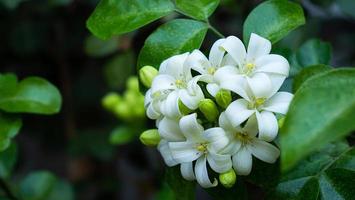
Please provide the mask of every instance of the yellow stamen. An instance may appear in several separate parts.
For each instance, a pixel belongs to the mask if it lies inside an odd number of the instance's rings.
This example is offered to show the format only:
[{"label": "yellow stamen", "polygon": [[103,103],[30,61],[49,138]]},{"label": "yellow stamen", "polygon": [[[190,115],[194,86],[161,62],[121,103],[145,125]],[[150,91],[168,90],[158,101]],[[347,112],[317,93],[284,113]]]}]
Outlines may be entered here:
[{"label": "yellow stamen", "polygon": [[246,64],[245,65],[245,72],[247,75],[251,73],[254,69],[255,68],[255,64],[253,63],[248,63]]},{"label": "yellow stamen", "polygon": [[177,79],[175,82],[176,86],[179,88],[184,88],[186,85],[184,81],[180,79]]},{"label": "yellow stamen", "polygon": [[205,153],[207,150],[207,144],[203,143],[201,144],[200,144],[195,148],[199,151]]},{"label": "yellow stamen", "polygon": [[243,144],[244,144],[248,143],[251,139],[249,136],[249,135],[242,133],[238,132],[236,133],[235,134],[235,138],[241,142]]},{"label": "yellow stamen", "polygon": [[255,107],[259,107],[259,106],[263,105],[266,100],[266,98],[257,98],[255,101]]},{"label": "yellow stamen", "polygon": [[212,75],[215,73],[216,69],[214,67],[210,67],[209,69],[208,67],[208,72],[211,76]]}]

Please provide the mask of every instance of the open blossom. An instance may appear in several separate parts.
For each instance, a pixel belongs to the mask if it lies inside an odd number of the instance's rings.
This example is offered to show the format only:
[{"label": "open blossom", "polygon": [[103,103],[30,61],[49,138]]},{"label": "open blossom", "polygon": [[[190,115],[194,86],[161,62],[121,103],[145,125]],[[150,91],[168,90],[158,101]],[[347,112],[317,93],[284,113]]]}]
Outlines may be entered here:
[{"label": "open blossom", "polygon": [[247,175],[251,172],[252,166],[252,155],[261,160],[268,163],[274,163],[280,154],[279,150],[275,146],[256,137],[258,130],[256,118],[254,117],[249,118],[244,127],[238,126],[233,126],[228,119],[225,114],[226,113],[221,113],[219,120],[219,126],[224,129],[230,139],[230,143],[228,145],[223,151],[224,153],[232,155],[233,169],[240,175]]}]

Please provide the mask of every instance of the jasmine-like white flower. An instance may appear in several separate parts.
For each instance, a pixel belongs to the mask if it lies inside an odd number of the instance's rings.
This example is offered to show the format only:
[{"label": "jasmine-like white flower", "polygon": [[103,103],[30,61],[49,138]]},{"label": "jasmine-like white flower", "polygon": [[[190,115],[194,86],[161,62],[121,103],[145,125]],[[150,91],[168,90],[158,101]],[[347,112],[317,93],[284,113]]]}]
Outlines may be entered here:
[{"label": "jasmine-like white flower", "polygon": [[[228,171],[232,166],[230,155],[225,155],[219,154],[219,151],[226,147],[229,142],[229,140],[222,128],[218,127],[212,128],[205,130],[197,121],[197,114],[196,113],[181,117],[180,126],[182,133],[186,138],[186,141],[180,142],[169,142],[169,146],[174,160],[181,164],[181,172],[184,178],[188,180],[192,180],[196,179],[201,186],[206,188],[216,186],[219,182],[215,179],[212,184],[209,178],[206,165],[208,161],[211,168],[218,173],[222,173]],[[193,163],[196,160],[195,166],[193,170]]]},{"label": "jasmine-like white flower", "polygon": [[267,141],[271,141],[277,136],[278,130],[278,125],[277,120],[274,113],[286,114],[290,103],[293,97],[292,93],[284,92],[279,92],[275,93],[278,89],[263,87],[263,82],[256,82],[253,86],[259,85],[246,91],[247,97],[246,99],[238,99],[233,102],[226,108],[225,113],[226,116],[233,126],[236,127],[243,123],[250,117],[256,116],[257,121],[257,125],[259,132],[259,138]]},{"label": "jasmine-like white flower", "polygon": [[228,65],[217,70],[214,77],[215,81],[219,83],[220,87],[233,91],[244,98],[248,98],[245,89],[247,84],[253,88],[260,86],[259,84],[262,83],[264,88],[270,87],[274,89],[278,89],[289,74],[289,63],[285,58],[279,55],[270,54],[271,48],[271,41],[261,37],[256,34],[252,33],[250,39],[247,52],[241,40],[234,36],[227,37],[224,42],[220,44],[220,48],[225,50],[233,59],[236,64],[236,68]]},{"label": "jasmine-like white flower", "polygon": [[249,118],[249,119],[243,128],[239,126],[236,127],[231,124],[225,115],[225,113],[221,113],[219,120],[219,124],[224,130],[230,138],[230,142],[228,146],[223,150],[223,153],[231,154],[232,156],[233,167],[237,174],[242,175],[247,175],[251,172],[252,166],[252,155],[259,159],[265,162],[270,163],[274,163],[280,155],[280,151],[275,146],[256,137],[258,131],[256,118],[254,117]]},{"label": "jasmine-like white flower", "polygon": [[[161,65],[159,69],[159,74],[154,78],[150,92],[150,96],[151,100],[147,102],[147,113],[148,116],[155,116],[151,119],[156,119],[156,117],[160,112],[165,116],[173,118],[177,118],[182,115],[179,110],[179,106],[178,104],[180,99],[188,108],[193,109],[197,108],[200,100],[204,98],[201,88],[197,85],[197,81],[201,78],[199,77],[192,77],[191,73],[191,69],[185,66],[184,65],[189,53],[185,53],[180,55],[174,56],[164,61]],[[159,102],[161,103],[154,103]]]}]

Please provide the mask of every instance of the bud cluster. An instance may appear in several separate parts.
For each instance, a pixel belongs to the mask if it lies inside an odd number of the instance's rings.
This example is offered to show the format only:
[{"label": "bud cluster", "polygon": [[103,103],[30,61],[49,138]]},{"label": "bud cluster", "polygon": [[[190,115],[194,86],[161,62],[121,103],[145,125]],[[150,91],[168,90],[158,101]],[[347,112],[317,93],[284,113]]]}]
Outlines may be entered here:
[{"label": "bud cluster", "polygon": [[287,92],[278,92],[282,84],[289,74],[289,63],[284,57],[271,53],[271,41],[252,33],[247,50],[237,37],[231,36],[216,41],[211,48],[208,58],[199,50],[170,57],[161,63],[159,70],[149,66],[143,67],[139,72],[142,83],[149,88],[145,95],[144,104],[148,118],[156,120],[157,129],[144,132],[140,138],[143,143],[150,146],[158,144],[158,149],[168,166],[180,165],[181,173],[186,180],[195,180],[204,188],[217,186],[218,182],[217,178],[210,179],[212,174],[208,174],[207,165],[219,175],[219,180],[222,185],[228,188],[233,186],[236,180],[236,175],[247,175],[251,172],[253,156],[267,163],[274,163],[280,155],[279,149],[270,143],[277,137],[279,127],[277,118],[286,114],[293,95]]}]

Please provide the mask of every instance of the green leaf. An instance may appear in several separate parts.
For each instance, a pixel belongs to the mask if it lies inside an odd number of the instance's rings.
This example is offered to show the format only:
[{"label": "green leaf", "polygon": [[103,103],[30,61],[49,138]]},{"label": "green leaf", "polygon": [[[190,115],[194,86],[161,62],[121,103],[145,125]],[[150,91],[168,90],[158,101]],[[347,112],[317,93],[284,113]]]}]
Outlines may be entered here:
[{"label": "green leaf", "polygon": [[341,11],[347,15],[352,17],[355,18],[355,14],[354,12],[355,6],[355,2],[352,0],[336,0],[336,2],[339,7]]},{"label": "green leaf", "polygon": [[6,179],[9,178],[16,163],[17,159],[17,148],[16,144],[12,143],[5,151],[1,152],[0,153],[0,176],[2,179]]},{"label": "green leaf", "polygon": [[300,199],[315,200],[322,199],[326,200],[341,199],[352,199],[355,194],[355,185],[352,183],[355,178],[355,150],[352,146],[351,148],[344,142],[338,142],[327,145],[310,156],[306,159],[301,161],[294,169],[283,176],[280,182],[268,198],[271,199]]},{"label": "green leaf", "polygon": [[293,92],[295,93],[301,85],[303,83],[311,77],[312,77],[321,73],[326,72],[332,69],[331,67],[324,65],[313,65],[315,66],[310,66],[306,68],[305,68],[296,75],[293,82]]},{"label": "green leaf", "polygon": [[167,167],[165,177],[168,184],[173,191],[176,198],[176,200],[194,200],[195,198],[195,182],[186,180],[181,176],[179,167]]},{"label": "green leaf", "polygon": [[322,42],[321,40],[316,39],[313,39],[306,41],[300,48],[297,52],[297,55],[296,53],[298,63],[303,66],[307,66],[320,64],[324,64],[326,65],[330,63],[331,55],[331,46],[330,44],[326,42]]},{"label": "green leaf", "polygon": [[185,14],[199,20],[206,20],[215,10],[218,6],[219,4],[219,0],[176,0],[176,7],[180,10]]},{"label": "green leaf", "polygon": [[23,80],[16,85],[15,80],[12,75],[0,75],[0,83],[6,84],[0,87],[0,109],[1,109],[7,112],[24,113],[47,114],[51,114],[58,113],[60,109],[61,105],[61,96],[57,88],[53,85],[44,79],[36,77],[30,77]]},{"label": "green leaf", "polygon": [[117,37],[113,37],[110,39],[105,41],[98,38],[92,35],[91,35],[86,38],[85,43],[84,49],[86,54],[92,57],[103,57],[111,54],[118,50],[119,44],[119,38]]},{"label": "green leaf", "polygon": [[247,44],[249,40],[251,33],[255,33],[270,40],[273,43],[277,42],[288,34],[289,32],[302,25],[305,24],[305,20],[303,11],[300,5],[289,1],[277,0],[269,0],[271,1],[266,1],[258,6],[251,12],[247,18],[244,23],[244,29],[243,34],[244,42]]},{"label": "green leaf", "polygon": [[281,169],[284,171],[288,170],[300,160],[323,145],[331,141],[341,138],[345,136],[355,129],[355,125],[354,121],[355,117],[355,69],[337,69],[314,76],[303,83],[296,93],[292,101],[283,126],[280,131],[281,159]]},{"label": "green leaf", "polygon": [[29,200],[63,200],[61,199],[70,200],[74,200],[74,196],[73,189],[70,184],[65,181],[60,180],[51,173],[46,171],[38,171],[30,174],[21,181],[20,186],[20,190],[22,198],[20,199]]},{"label": "green leaf", "polygon": [[0,4],[1,4],[7,8],[7,9],[12,10],[16,9],[21,2],[26,1],[24,0],[0,0]]},{"label": "green leaf", "polygon": [[171,13],[174,9],[173,3],[169,0],[101,0],[101,1],[96,8],[89,18],[87,22],[87,26],[90,31],[96,36],[102,39],[107,39],[113,36],[132,31],[145,25],[162,17]]},{"label": "green leaf", "polygon": [[0,112],[0,151],[2,151],[6,149],[10,146],[11,139],[18,133],[22,125],[22,122],[20,118],[15,115]]},{"label": "green leaf", "polygon": [[134,132],[134,130],[127,127],[123,127],[122,126],[115,128],[110,134],[110,143],[115,145],[119,145],[128,143],[135,139],[137,135],[138,134]]},{"label": "green leaf", "polygon": [[208,28],[207,24],[193,20],[183,19],[176,19],[165,24],[161,26],[153,33],[147,38],[143,47],[140,52],[138,60],[138,68],[148,65],[155,66],[153,67],[158,68],[162,61],[172,56],[200,48],[206,34]]}]

